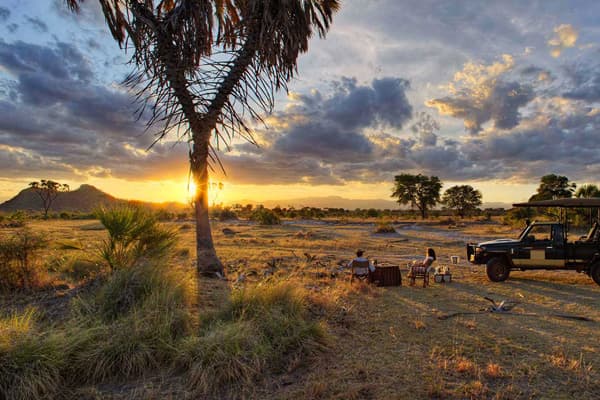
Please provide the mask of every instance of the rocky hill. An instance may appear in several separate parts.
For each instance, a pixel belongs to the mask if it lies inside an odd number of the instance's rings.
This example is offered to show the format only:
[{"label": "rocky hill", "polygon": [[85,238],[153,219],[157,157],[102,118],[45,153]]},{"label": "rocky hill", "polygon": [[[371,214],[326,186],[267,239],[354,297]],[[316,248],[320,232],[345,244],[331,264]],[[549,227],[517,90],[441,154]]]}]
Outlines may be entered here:
[{"label": "rocky hill", "polygon": [[[112,206],[127,203],[127,201],[116,198],[102,191],[91,185],[83,184],[76,190],[60,193],[52,204],[50,212],[72,211],[85,212],[90,212],[100,206]],[[18,193],[16,196],[0,205],[0,211],[9,212],[20,210],[29,211],[39,211],[43,210],[42,201],[35,191],[31,188],[27,188]]]}]

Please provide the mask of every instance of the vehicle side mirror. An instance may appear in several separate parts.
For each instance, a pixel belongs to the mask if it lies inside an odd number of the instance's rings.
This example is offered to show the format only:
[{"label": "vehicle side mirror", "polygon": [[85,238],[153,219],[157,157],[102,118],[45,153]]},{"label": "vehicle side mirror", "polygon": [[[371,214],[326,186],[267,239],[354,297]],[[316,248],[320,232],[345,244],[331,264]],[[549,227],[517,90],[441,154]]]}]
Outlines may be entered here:
[{"label": "vehicle side mirror", "polygon": [[533,235],[528,235],[526,236],[524,241],[527,242],[534,242],[535,240],[535,236]]}]

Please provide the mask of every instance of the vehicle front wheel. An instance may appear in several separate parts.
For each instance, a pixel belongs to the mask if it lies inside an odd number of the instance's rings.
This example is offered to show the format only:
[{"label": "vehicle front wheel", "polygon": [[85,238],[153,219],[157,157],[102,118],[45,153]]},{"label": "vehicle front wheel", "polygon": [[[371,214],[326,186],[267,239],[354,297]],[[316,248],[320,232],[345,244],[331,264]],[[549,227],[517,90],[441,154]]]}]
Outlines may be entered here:
[{"label": "vehicle front wheel", "polygon": [[490,280],[494,282],[501,282],[506,280],[509,276],[510,268],[506,260],[499,257],[495,257],[488,261],[486,265],[486,272]]},{"label": "vehicle front wheel", "polygon": [[590,275],[596,284],[600,285],[600,262],[598,262],[591,266]]}]

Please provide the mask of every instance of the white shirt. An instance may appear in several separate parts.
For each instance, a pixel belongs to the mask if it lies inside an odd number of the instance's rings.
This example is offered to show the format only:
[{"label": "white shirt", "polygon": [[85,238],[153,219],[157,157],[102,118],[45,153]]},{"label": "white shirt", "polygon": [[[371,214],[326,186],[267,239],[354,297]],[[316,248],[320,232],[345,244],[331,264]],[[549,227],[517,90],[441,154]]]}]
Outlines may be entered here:
[{"label": "white shirt", "polygon": [[375,272],[375,268],[367,258],[363,257],[357,257],[350,261],[350,262],[348,265],[349,268],[351,268],[354,261],[362,262],[366,261],[369,262],[369,266],[368,267],[371,272]]}]

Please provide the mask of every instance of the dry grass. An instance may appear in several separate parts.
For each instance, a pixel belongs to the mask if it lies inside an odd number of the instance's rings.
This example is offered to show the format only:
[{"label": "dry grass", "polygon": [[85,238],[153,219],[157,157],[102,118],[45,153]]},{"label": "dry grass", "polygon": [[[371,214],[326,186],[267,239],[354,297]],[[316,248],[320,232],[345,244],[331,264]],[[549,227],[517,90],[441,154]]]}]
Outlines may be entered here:
[{"label": "dry grass", "polygon": [[[375,224],[350,223],[346,224],[289,224],[267,227],[239,222],[215,223],[213,230],[218,251],[227,266],[230,286],[241,288],[271,281],[287,280],[306,289],[310,314],[327,321],[332,338],[327,352],[311,359],[311,368],[285,367],[275,376],[270,375],[246,397],[272,399],[333,399],[444,398],[448,399],[479,398],[501,399],[562,398],[599,399],[600,344],[596,339],[600,322],[600,288],[584,275],[566,271],[515,272],[507,282],[497,284],[489,282],[482,267],[471,266],[464,261],[464,243],[514,235],[512,228],[494,223],[468,223],[453,230],[437,222],[395,224],[396,234],[374,235]],[[360,283],[349,284],[349,278],[337,265],[350,259],[357,248],[363,248],[369,257],[401,265],[421,255],[429,245],[436,249],[439,264],[450,264],[454,281],[450,284],[433,284],[427,289],[416,287],[378,288]],[[37,231],[50,231],[62,241],[48,250],[81,259],[92,245],[100,242],[106,233],[100,230],[80,229],[90,221],[48,221],[31,224]],[[118,392],[100,387],[98,398],[158,398],[186,398],[190,392],[186,381],[161,383],[144,390],[146,379]],[[484,313],[439,320],[438,316],[452,312],[475,312],[489,305],[482,296],[521,301],[514,313],[536,314],[529,316]],[[199,301],[206,310],[217,312],[230,287],[222,282],[203,281],[198,291]],[[193,266],[193,229],[179,229],[180,262]],[[592,323],[552,317],[554,313],[582,315],[591,318]],[[449,262],[452,254],[462,257],[458,266]],[[235,235],[223,235],[222,228],[234,229]],[[12,300],[7,298],[4,306],[7,310]]]}]

